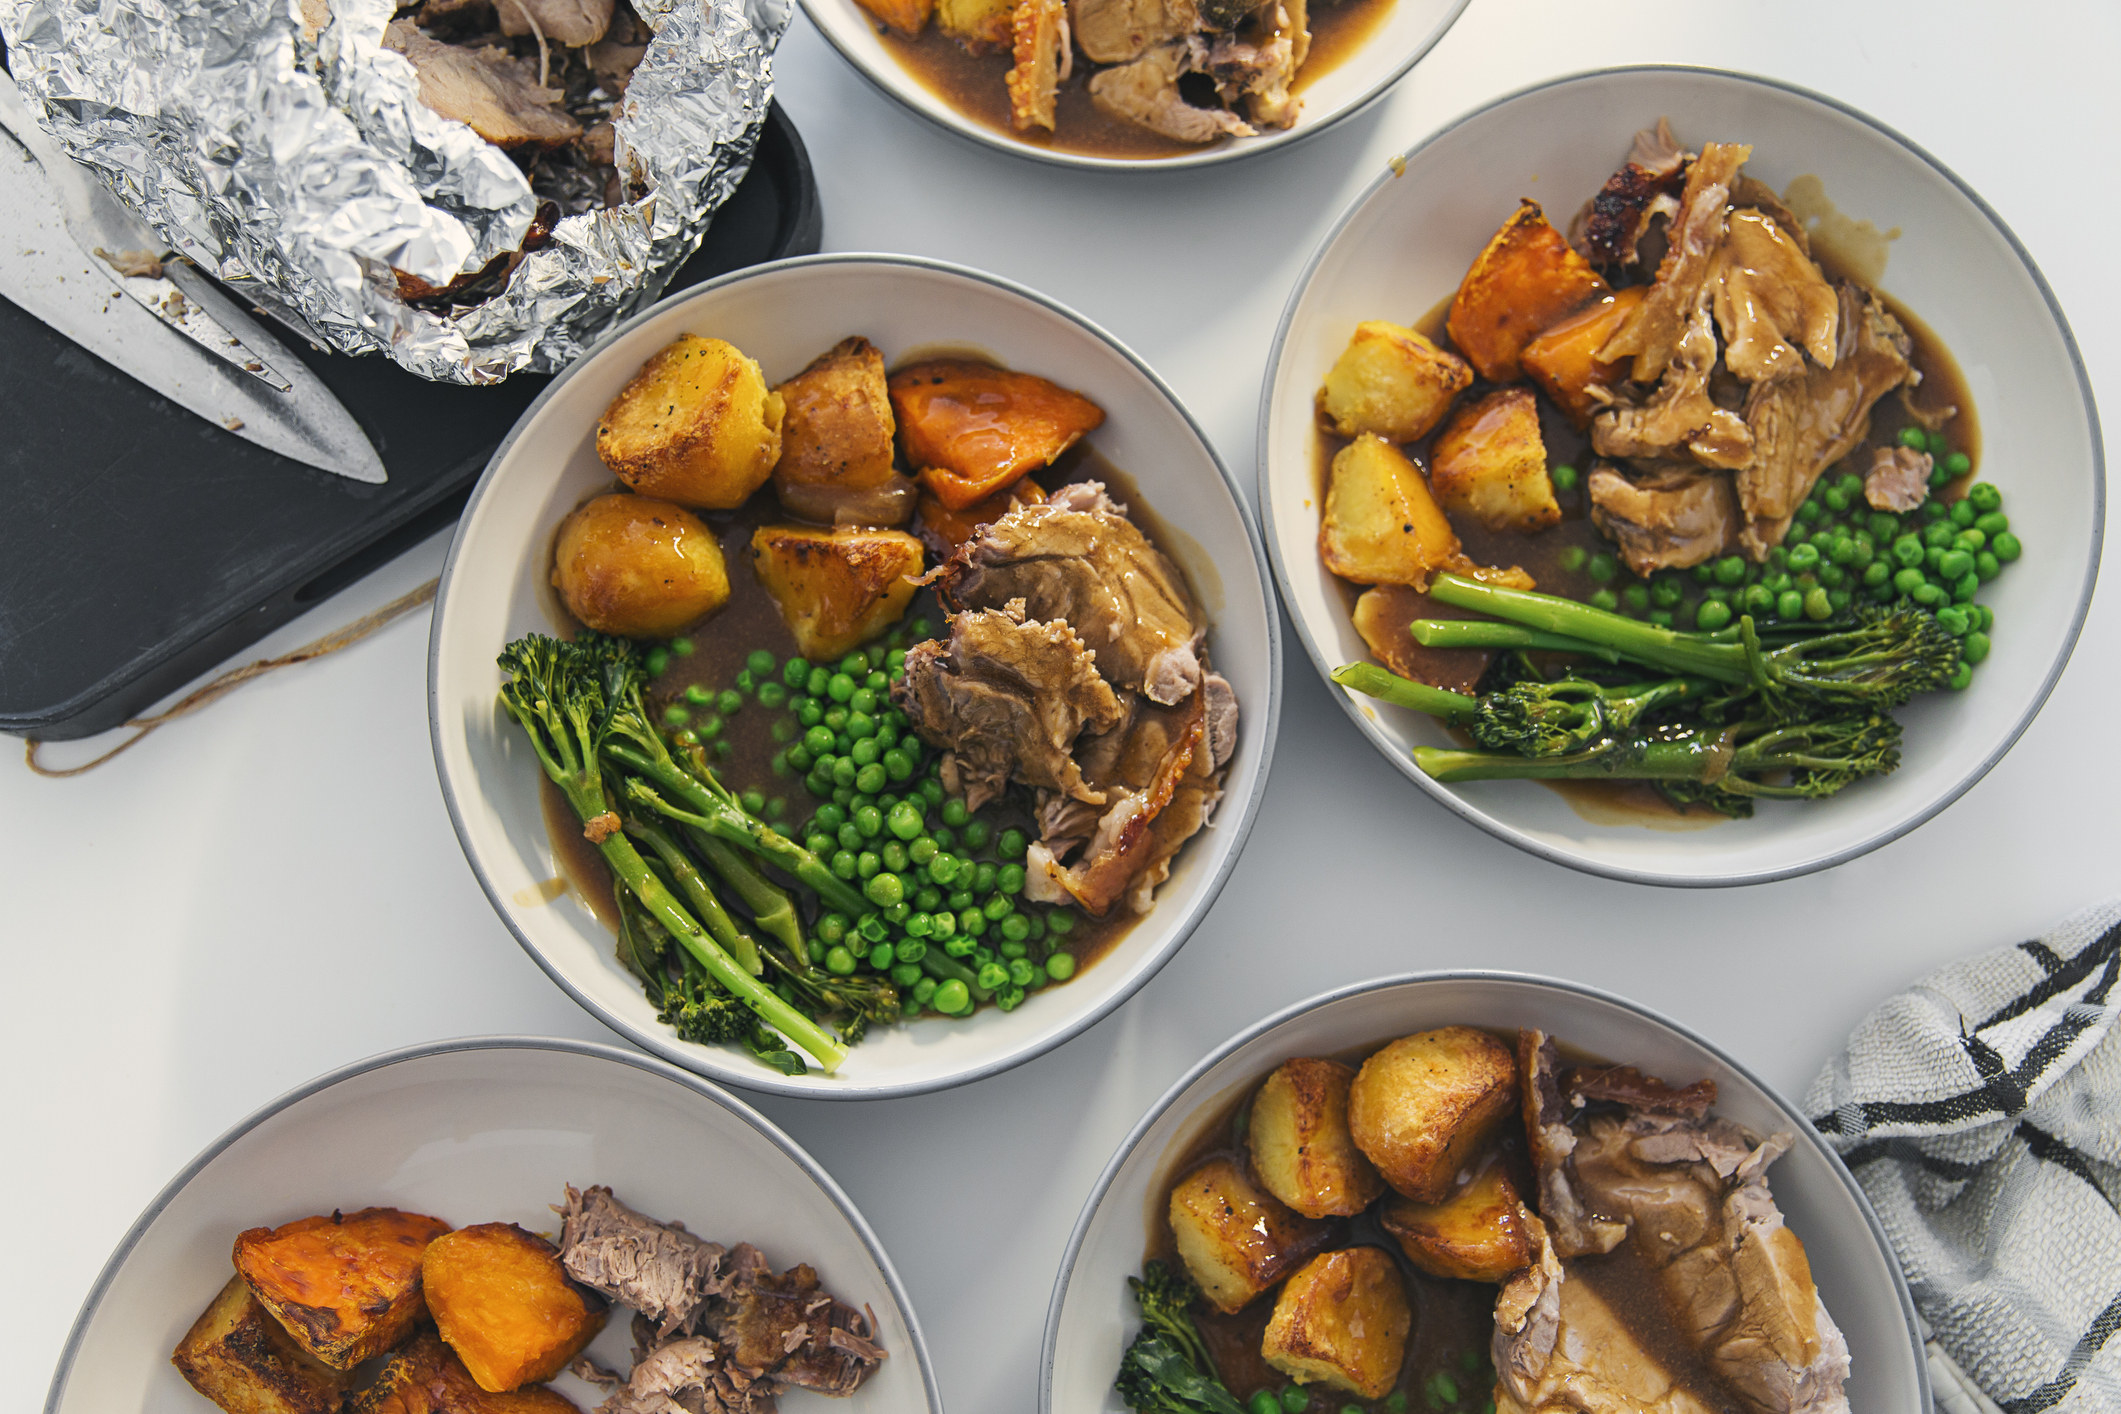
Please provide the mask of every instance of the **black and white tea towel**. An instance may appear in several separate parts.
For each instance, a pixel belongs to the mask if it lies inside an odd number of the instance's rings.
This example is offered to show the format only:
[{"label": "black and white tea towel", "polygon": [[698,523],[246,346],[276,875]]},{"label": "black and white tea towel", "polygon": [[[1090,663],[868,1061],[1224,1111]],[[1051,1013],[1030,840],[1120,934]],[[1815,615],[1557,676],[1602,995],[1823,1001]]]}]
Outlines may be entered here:
[{"label": "black and white tea towel", "polygon": [[2004,1414],[2121,1414],[2121,1034],[2113,1027],[2121,999],[2121,900],[2078,913],[2043,938],[1948,965],[1870,1012],[1811,1088],[1806,1111],[1854,1172],[1884,1224],[1931,1335],[1932,1373],[1938,1407],[1949,1414],[2001,1408]]}]

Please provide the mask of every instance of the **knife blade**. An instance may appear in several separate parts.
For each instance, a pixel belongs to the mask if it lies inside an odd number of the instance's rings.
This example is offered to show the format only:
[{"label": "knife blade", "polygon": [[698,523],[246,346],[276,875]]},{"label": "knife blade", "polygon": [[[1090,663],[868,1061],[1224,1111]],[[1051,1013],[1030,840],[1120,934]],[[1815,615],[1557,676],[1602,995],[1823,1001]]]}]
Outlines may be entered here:
[{"label": "knife blade", "polygon": [[[10,198],[0,204],[0,295],[157,393],[241,438],[306,465],[369,484],[384,484],[388,475],[371,442],[336,396],[298,359],[195,270],[177,260],[164,267],[168,310],[152,310],[125,291],[129,279],[79,243],[68,226],[66,208],[45,161],[6,124],[0,126],[0,187]],[[192,307],[237,340],[244,357],[235,360],[194,342],[167,323],[167,314],[189,315]],[[128,222],[133,219],[68,159],[59,154],[61,181],[79,179]],[[126,248],[150,251],[159,242],[139,227],[144,244]],[[9,84],[0,104],[20,100]]]}]

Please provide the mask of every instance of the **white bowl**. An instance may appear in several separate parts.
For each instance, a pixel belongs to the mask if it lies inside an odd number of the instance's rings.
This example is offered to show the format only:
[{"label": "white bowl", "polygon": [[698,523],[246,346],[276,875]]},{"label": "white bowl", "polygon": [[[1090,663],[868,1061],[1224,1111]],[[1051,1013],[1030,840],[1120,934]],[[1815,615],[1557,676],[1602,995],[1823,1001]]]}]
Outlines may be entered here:
[{"label": "white bowl", "polygon": [[1312,473],[1313,394],[1359,319],[1415,320],[1446,298],[1520,195],[1544,199],[1562,225],[1626,155],[1632,133],[1666,115],[1682,141],[1733,140],[1754,145],[1747,171],[1782,189],[1796,176],[1815,173],[1844,213],[1905,234],[1893,242],[1881,285],[1936,332],[1963,369],[1982,426],[1982,477],[1997,484],[2028,553],[1981,593],[1998,617],[1993,653],[1964,694],[1932,694],[1899,713],[1907,731],[1900,770],[1823,803],[1766,803],[1753,820],[1679,832],[1588,822],[1556,791],[1519,781],[1441,786],[1414,767],[1409,748],[1448,740],[1433,720],[1335,687],[1331,691],[1367,738],[1412,781],[1462,817],[1530,852],[1595,874],[1666,885],[1730,885],[1788,877],[1845,861],[1911,830],[1955,800],[2003,756],[2045,701],[2077,638],[2096,574],[2104,517],[2103,451],[2088,378],[2063,315],[2030,257],[1992,209],[1932,157],[1893,131],[1833,100],[1758,78],[1713,71],[1646,66],[1562,78],[1504,97],[1459,119],[1405,155],[1403,171],[1380,178],[1324,240],[1286,308],[1263,389],[1258,450],[1260,505],[1277,576],[1302,642],[1321,675],[1368,653],[1315,549],[1320,516]]},{"label": "white bowl", "polygon": [[[566,1185],[608,1184],[629,1206],[727,1245],[751,1240],[780,1268],[807,1261],[836,1296],[873,1311],[888,1359],[843,1408],[849,1412],[943,1408],[926,1349],[901,1283],[873,1232],[840,1187],[788,1135],[732,1096],[673,1067],[613,1046],[533,1038],[482,1038],[439,1042],[385,1054],[324,1075],[264,1106],[202,1152],[149,1205],[105,1266],[73,1327],[47,1397],[46,1414],[203,1411],[210,1407],[171,1366],[170,1351],[232,1274],[230,1251],[236,1233],[337,1209],[388,1204],[455,1222],[510,1221],[553,1234]],[[590,1348],[606,1367],[626,1368],[630,1336],[623,1320],[614,1320]],[[553,1384],[586,1410],[604,1396],[569,1374]],[[792,1414],[824,1409],[823,1398],[796,1393],[783,1406]]]},{"label": "white bowl", "polygon": [[1300,90],[1303,108],[1295,124],[1282,131],[1263,130],[1254,137],[1225,139],[1200,149],[1153,158],[1127,158],[1076,153],[1032,142],[968,116],[933,91],[903,65],[880,38],[875,21],[853,0],[801,0],[802,8],[826,39],[858,73],[913,113],[962,138],[1018,156],[1083,169],[1159,171],[1213,165],[1288,146],[1359,113],[1378,100],[1443,38],[1470,0],[1388,0],[1392,8],[1359,46]]},{"label": "white bowl", "polygon": [[[520,419],[473,491],[443,573],[433,620],[429,672],[430,727],[442,791],[465,854],[497,912],[533,958],[584,1007],[637,1044],[687,1068],[743,1087],[813,1098],[871,1098],[933,1090],[994,1074],[1056,1046],[1102,1017],[1151,977],[1193,931],[1236,861],[1265,780],[1278,714],[1281,645],[1265,561],[1235,483],[1173,392],[1131,352],[1077,314],[1000,278],[909,256],[817,256],[753,268],[689,290],[628,321],[557,379]],[[685,331],[725,338],[759,361],[770,381],[786,379],[844,336],[865,334],[893,361],[925,345],[974,346],[1009,366],[1045,375],[1083,392],[1107,411],[1107,422],[1086,440],[1135,482],[1177,542],[1165,546],[1189,575],[1211,617],[1210,652],[1240,699],[1240,737],[1214,823],[1184,847],[1153,908],[1108,955],[1064,985],[1041,990],[1009,1014],[989,1008],[967,1022],[933,1018],[872,1031],[833,1076],[783,1077],[737,1051],[685,1043],[660,1024],[636,980],[617,963],[612,936],[572,891],[548,903],[539,887],[559,873],[540,809],[540,767],[520,729],[498,707],[496,653],[516,635],[553,629],[545,605],[553,531],[567,511],[612,478],[594,453],[594,425],[603,408],[646,358]]]},{"label": "white bowl", "polygon": [[1122,1353],[1140,1323],[1125,1281],[1139,1272],[1149,1237],[1145,1223],[1163,1204],[1149,1187],[1228,1105],[1287,1058],[1362,1051],[1409,1033],[1450,1024],[1467,1024],[1505,1032],[1533,1026],[1578,1049],[1682,1084],[1706,1076],[1719,1086],[1716,1113],[1764,1135],[1787,1131],[1796,1143],[1770,1170],[1770,1186],[1793,1231],[1804,1241],[1814,1278],[1851,1351],[1850,1406],[1870,1414],[1930,1414],[1927,1374],[1915,1308],[1876,1217],[1851,1175],[1801,1113],[1707,1040],[1634,1003],[1578,984],[1511,973],[1454,971],[1379,979],[1332,991],[1269,1016],[1223,1043],[1167,1092],[1128,1135],[1099,1179],[1071,1235],[1051,1301],[1043,1350],[1040,1414],[1083,1414],[1124,1409],[1111,1387]]}]

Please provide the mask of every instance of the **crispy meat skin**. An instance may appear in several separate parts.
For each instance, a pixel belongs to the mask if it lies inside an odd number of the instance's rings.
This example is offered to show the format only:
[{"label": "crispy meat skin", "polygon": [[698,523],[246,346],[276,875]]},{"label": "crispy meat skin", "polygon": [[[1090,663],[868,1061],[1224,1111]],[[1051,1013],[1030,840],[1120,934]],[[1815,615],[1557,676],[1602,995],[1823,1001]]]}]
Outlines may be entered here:
[{"label": "crispy meat skin", "polygon": [[398,1343],[424,1314],[422,1268],[425,1251],[433,1240],[451,1230],[441,1219],[384,1208],[368,1208],[351,1213],[305,1218],[274,1229],[256,1228],[240,1233],[234,1243],[233,1263],[264,1307],[309,1352],[333,1368],[348,1369]]},{"label": "crispy meat skin", "polygon": [[1750,153],[1748,146],[1709,143],[1689,168],[1678,214],[1673,223],[1669,246],[1650,291],[1598,352],[1608,362],[1632,355],[1631,377],[1647,384],[1658,380],[1674,357],[1696,309],[1702,305],[1717,266],[1716,256],[1724,238],[1730,185]]},{"label": "crispy meat skin", "polygon": [[1593,524],[1613,541],[1631,570],[1644,577],[1660,569],[1692,567],[1717,556],[1734,540],[1740,517],[1729,477],[1681,466],[1634,478],[1622,475],[1606,463],[1595,465],[1587,482]]},{"label": "crispy meat skin", "polygon": [[1676,197],[1684,181],[1689,157],[1673,138],[1666,119],[1660,118],[1655,128],[1637,132],[1627,161],[1609,179],[1581,214],[1572,244],[1593,264],[1611,266],[1637,264],[1637,248],[1653,217],[1676,210]]},{"label": "crispy meat skin", "polygon": [[472,47],[440,43],[422,33],[412,19],[394,20],[385,31],[384,46],[406,57],[419,79],[421,100],[441,116],[466,123],[485,140],[505,149],[557,146],[575,139],[581,132],[579,125],[558,106],[562,96],[559,91],[539,86],[536,70],[498,47]]},{"label": "crispy meat skin", "polygon": [[1012,66],[1004,78],[1011,101],[1011,125],[1022,132],[1037,128],[1052,132],[1055,121],[1058,83],[1067,76],[1070,66],[1071,46],[1065,0],[1019,0],[1012,13]]}]

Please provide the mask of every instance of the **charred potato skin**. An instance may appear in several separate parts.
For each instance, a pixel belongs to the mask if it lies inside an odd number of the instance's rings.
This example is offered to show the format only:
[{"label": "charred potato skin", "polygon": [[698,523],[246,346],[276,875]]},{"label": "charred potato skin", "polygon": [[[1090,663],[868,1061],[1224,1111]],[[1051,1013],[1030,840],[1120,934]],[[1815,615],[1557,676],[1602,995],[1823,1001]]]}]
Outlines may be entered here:
[{"label": "charred potato skin", "polygon": [[455,1231],[431,1244],[424,1264],[429,1308],[440,1334],[482,1391],[504,1393],[546,1380],[564,1369],[601,1329],[607,1314],[601,1302],[569,1280],[552,1245],[512,1223],[483,1223]]},{"label": "charred potato skin", "polygon": [[263,1308],[239,1274],[232,1277],[187,1332],[171,1356],[172,1362],[193,1388],[230,1414],[331,1414],[339,1409],[350,1376],[315,1359]]},{"label": "charred potato skin", "polygon": [[1287,1208],[1229,1159],[1218,1158],[1194,1168],[1171,1190],[1169,1217],[1179,1257],[1209,1303],[1225,1313],[1235,1313],[1279,1280],[1289,1269],[1315,1249],[1325,1229]]},{"label": "charred potato skin", "polygon": [[1381,320],[1359,322],[1349,343],[1325,377],[1318,395],[1318,414],[1330,430],[1345,438],[1371,432],[1390,441],[1411,442],[1427,435],[1441,422],[1457,396],[1473,382],[1473,373],[1466,361],[1443,349],[1416,330]]},{"label": "charred potato skin", "polygon": [[669,637],[722,606],[731,593],[724,558],[711,529],[689,510],[670,501],[628,493],[609,493],[586,502],[564,518],[556,534],[552,582],[570,613],[587,628],[627,638]]},{"label": "charred potato skin", "polygon": [[262,1306],[306,1352],[335,1369],[347,1369],[398,1344],[426,1311],[423,1298],[424,1255],[433,1240],[451,1231],[440,1219],[388,1208],[368,1208],[349,1214],[309,1217],[271,1229],[253,1228],[237,1236],[232,1254],[235,1267]]},{"label": "charred potato skin", "polygon": [[838,529],[830,531],[798,525],[765,525],[755,531],[751,542],[754,573],[775,599],[802,655],[813,662],[838,657],[887,629],[903,615],[916,590],[914,579],[922,573],[923,551],[920,541],[903,531]]},{"label": "charred potato skin", "polygon": [[1354,1068],[1330,1059],[1295,1058],[1278,1067],[1263,1084],[1252,1105],[1246,1135],[1253,1171],[1268,1192],[1302,1216],[1318,1218],[1356,1215],[1386,1190],[1382,1177],[1355,1146],[1347,1122],[1348,1092],[1355,1076]]},{"label": "charred potato skin", "polygon": [[1356,583],[1426,585],[1432,572],[1450,565],[1461,555],[1460,541],[1420,471],[1396,446],[1374,434],[1364,433],[1333,457],[1319,535],[1321,560],[1332,573]]},{"label": "charred potato skin", "polygon": [[1463,1169],[1519,1105],[1516,1060],[1510,1048],[1483,1031],[1463,1026],[1450,1026],[1397,1039],[1367,1058],[1350,1091],[1349,1122],[1356,1143],[1395,1191],[1420,1203],[1438,1203],[1448,1196]]},{"label": "charred potato skin", "polygon": [[1429,483],[1432,493],[1448,514],[1468,514],[1492,531],[1530,533],[1557,524],[1562,516],[1550,479],[1535,394],[1520,387],[1496,390],[1458,411],[1432,448]]},{"label": "charred potato skin", "polygon": [[1510,217],[1473,262],[1454,297],[1446,322],[1451,341],[1485,381],[1498,384],[1514,383],[1522,375],[1520,357],[1525,346],[1550,326],[1610,291],[1605,281],[1547,220],[1537,202],[1522,200],[1519,210]]},{"label": "charred potato skin", "polygon": [[734,509],[766,482],[780,456],[784,405],[780,395],[768,389],[758,364],[724,341],[686,334],[650,358],[607,407],[597,426],[596,449],[604,464],[633,490],[695,509]]},{"label": "charred potato skin", "polygon": [[1493,1158],[1465,1184],[1439,1204],[1421,1204],[1397,1195],[1381,1207],[1378,1220],[1399,1244],[1407,1259],[1420,1270],[1441,1278],[1498,1283],[1532,1263],[1537,1251],[1522,1199],[1502,1163]]},{"label": "charred potato skin", "polygon": [[1361,1247],[1320,1254],[1288,1279],[1278,1296],[1260,1350],[1267,1363],[1301,1384],[1321,1384],[1364,1399],[1382,1399],[1397,1382],[1413,1317],[1393,1258],[1376,1247]]},{"label": "charred potato skin", "polygon": [[366,1386],[347,1399],[343,1414],[581,1414],[577,1407],[564,1396],[544,1385],[533,1385],[502,1394],[482,1391],[460,1360],[433,1332],[423,1330],[392,1353]]}]

